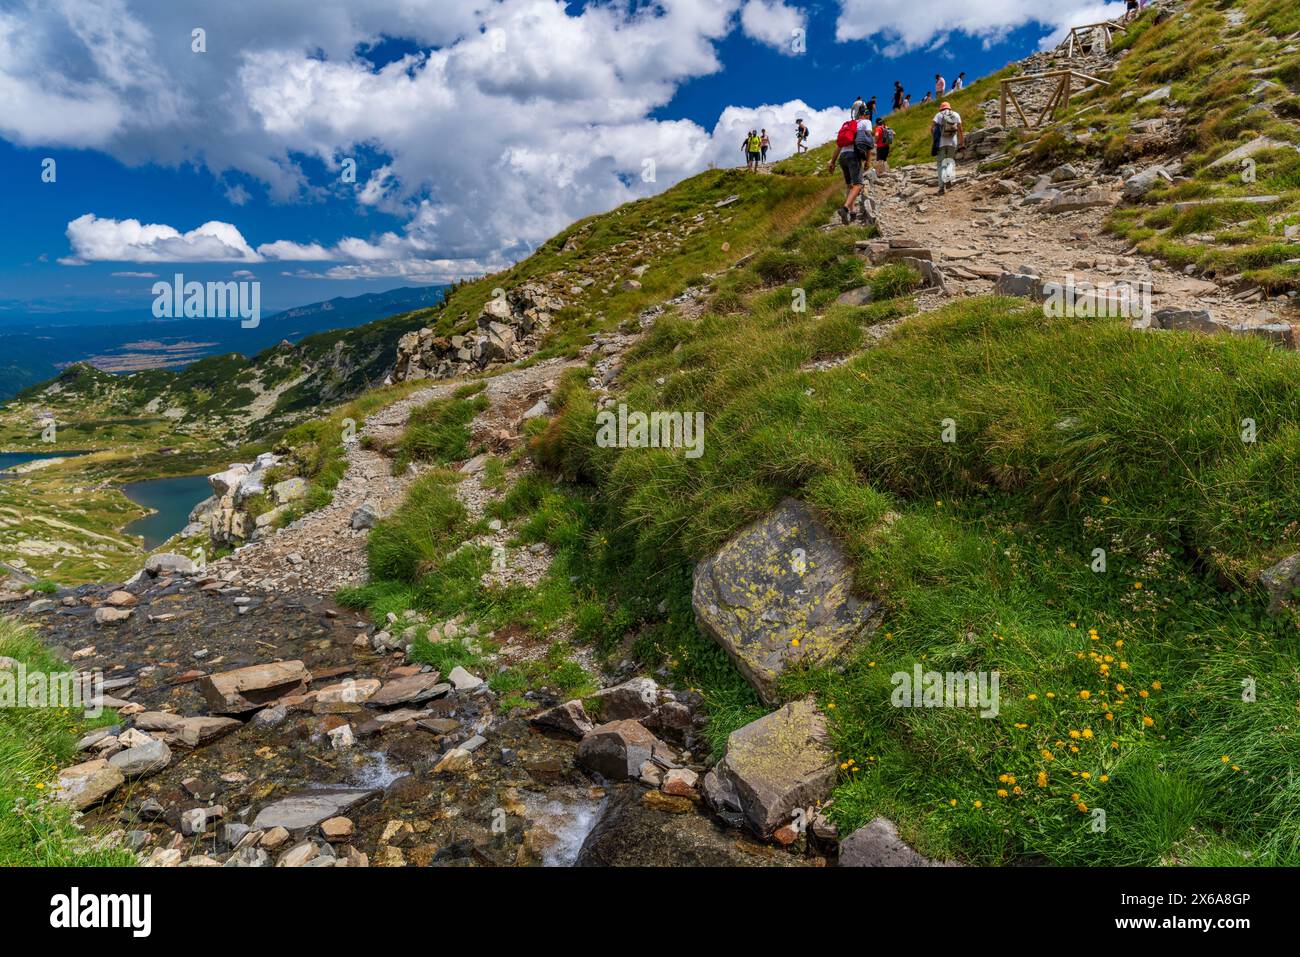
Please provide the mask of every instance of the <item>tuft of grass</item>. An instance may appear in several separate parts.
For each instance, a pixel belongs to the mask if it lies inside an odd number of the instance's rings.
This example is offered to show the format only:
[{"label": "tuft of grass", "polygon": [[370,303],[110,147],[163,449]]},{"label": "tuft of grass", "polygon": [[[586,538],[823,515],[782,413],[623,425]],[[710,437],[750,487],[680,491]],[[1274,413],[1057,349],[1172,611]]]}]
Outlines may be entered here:
[{"label": "tuft of grass", "polygon": [[[0,866],[51,866],[62,867],[127,866],[135,863],[135,856],[126,850],[107,845],[98,834],[87,833],[71,810],[51,798],[51,786],[58,768],[74,762],[77,737],[94,727],[115,723],[116,715],[108,712],[93,721],[67,709],[0,707]],[[0,656],[13,658],[32,672],[56,673],[68,670],[26,629],[8,618],[0,618]]]}]

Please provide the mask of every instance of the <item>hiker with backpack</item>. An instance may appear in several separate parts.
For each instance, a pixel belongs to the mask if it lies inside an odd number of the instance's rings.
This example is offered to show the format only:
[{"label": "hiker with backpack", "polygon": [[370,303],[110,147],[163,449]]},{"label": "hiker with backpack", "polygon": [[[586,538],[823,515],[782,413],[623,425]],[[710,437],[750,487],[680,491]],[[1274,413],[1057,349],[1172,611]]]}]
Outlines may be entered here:
[{"label": "hiker with backpack", "polygon": [[877,111],[877,97],[873,95],[867,103],[866,106],[866,117],[874,123]]},{"label": "hiker with backpack", "polygon": [[892,109],[894,111],[898,111],[904,108],[903,104],[904,98],[904,89],[900,81],[894,81],[894,87]]},{"label": "hiker with backpack", "polygon": [[956,152],[964,146],[964,128],[960,114],[952,109],[949,102],[944,101],[932,122],[932,155],[936,156],[936,165],[938,180],[938,195],[944,195],[947,185],[944,176],[945,164],[951,163],[955,179]]},{"label": "hiker with backpack", "polygon": [[965,81],[965,71],[959,73],[954,81],[952,89],[955,92],[960,90],[964,87]]},{"label": "hiker with backpack", "polygon": [[876,127],[875,135],[876,149],[876,168],[877,174],[882,176],[888,172],[888,158],[894,138],[894,130],[887,125],[883,118]]},{"label": "hiker with backpack", "polygon": [[863,172],[874,149],[874,132],[870,121],[865,119],[865,108],[842,125],[836,137],[836,145],[828,167],[828,172],[832,171],[838,161],[846,186],[846,202],[837,211],[842,224],[847,225],[853,217],[853,209],[864,188]]},{"label": "hiker with backpack", "polygon": [[764,128],[761,132],[760,142],[761,162],[766,163],[767,161],[767,153],[770,146],[770,139],[765,129]]},{"label": "hiker with backpack", "polygon": [[796,153],[800,153],[807,152],[807,142],[809,135],[809,131],[801,118],[796,119]]}]

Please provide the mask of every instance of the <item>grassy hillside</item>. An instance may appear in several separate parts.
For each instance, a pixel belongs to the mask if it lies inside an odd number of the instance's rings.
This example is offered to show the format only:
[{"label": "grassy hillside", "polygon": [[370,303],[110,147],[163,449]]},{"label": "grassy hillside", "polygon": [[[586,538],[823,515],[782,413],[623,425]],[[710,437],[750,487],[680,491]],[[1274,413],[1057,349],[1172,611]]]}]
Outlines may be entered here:
[{"label": "grassy hillside", "polygon": [[[508,270],[452,289],[433,326],[441,335],[470,328],[496,288],[510,289],[530,280],[550,283],[567,304],[553,319],[553,335],[536,358],[576,353],[593,330],[613,328],[703,280],[704,273],[717,271],[770,243],[793,225],[811,200],[834,188],[830,180],[749,175],[738,169],[703,172],[654,197],[628,203],[608,213],[581,220],[542,245],[533,255]],[[622,287],[630,279],[637,288]]]},{"label": "grassy hillside", "polygon": [[[849,544],[863,590],[887,597],[891,611],[883,628],[842,673],[815,670],[787,679],[789,696],[813,690],[828,708],[845,771],[833,815],[846,828],[886,812],[928,851],[986,864],[1038,857],[1058,863],[1295,862],[1300,845],[1286,770],[1296,753],[1290,665],[1300,646],[1293,623],[1269,618],[1245,571],[1295,547],[1300,491],[1294,467],[1300,423],[1297,357],[1253,342],[1143,335],[1107,320],[1042,321],[1041,311],[1009,299],[969,299],[906,323],[882,345],[858,353],[862,326],[907,308],[905,302],[790,312],[790,285],[825,291],[829,239],[810,227],[786,245],[801,270],[780,283],[763,282],[760,262],[735,282],[752,287],[741,307],[713,308],[697,325],[661,320],[626,373],[630,408],[706,410],[706,455],[692,462],[663,451],[594,448],[594,409],[582,383],[572,382],[564,410],[538,445],[538,456],[591,500],[592,581],[618,597],[608,619],[648,630],[638,646],[704,689],[715,705],[715,736],[754,715],[745,693],[694,629],[689,602],[691,564],[789,493],[814,503]],[[992,721],[958,710],[894,709],[889,676],[918,662],[941,670],[1000,671],[1003,712]],[[814,358],[857,352],[846,364],[822,373],[803,368]],[[1239,423],[1248,416],[1262,424],[1258,443],[1242,443]],[[1099,836],[1088,828],[1093,807],[1107,810],[1109,829]],[[1258,683],[1258,702],[1241,702],[1243,676]],[[958,442],[941,442],[942,421],[957,421]],[[1091,570],[1096,547],[1107,549],[1107,573]]]},{"label": "grassy hillside", "polygon": [[[376,614],[416,607],[543,636],[561,634],[617,661],[629,655],[705,694],[713,743],[766,710],[719,649],[698,632],[689,600],[693,564],[789,494],[812,503],[844,540],[860,589],[887,601],[886,623],[838,669],[802,670],[782,679],[786,697],[814,693],[829,716],[842,771],[830,812],[844,833],[884,813],[925,853],[981,864],[1300,864],[1300,821],[1291,771],[1299,752],[1293,670],[1300,643],[1294,619],[1269,615],[1257,570],[1300,547],[1300,358],[1251,339],[1143,333],[1111,319],[1052,319],[1022,300],[972,297],[920,316],[908,293],[916,278],[897,266],[871,270],[853,251],[861,229],[823,230],[837,200],[824,147],[780,163],[773,178],[715,172],[567,231],[493,285],[568,271],[603,270],[591,308],[575,309],[548,351],[568,350],[586,332],[693,286],[706,290],[703,315],[669,306],[625,359],[618,396],[633,409],[706,413],[704,456],[690,460],[671,450],[599,448],[589,369],[565,377],[551,421],[530,427],[537,473],[524,476],[488,513],[516,528],[518,545],[546,541],[558,558],[536,590],[497,590],[479,584],[489,556],[459,544],[480,531],[457,506],[453,473],[433,473],[371,538],[372,585],[345,596]],[[1010,137],[1008,166],[1028,172],[1103,144],[1110,164],[1135,163],[1127,124],[1154,111],[1133,101],[1156,84],[1175,80],[1174,99],[1188,106],[1184,147],[1188,180],[1114,216],[1113,226],[1172,259],[1172,245],[1279,285],[1289,280],[1276,240],[1296,201],[1287,152],[1260,154],[1257,184],[1283,194],[1231,242],[1205,244],[1168,213],[1168,200],[1239,190],[1206,162],[1260,133],[1295,138],[1273,121],[1295,92],[1285,34],[1297,29],[1291,4],[1257,0],[1238,4],[1194,3],[1161,24],[1150,10],[1126,38],[1115,85],[1074,104],[1086,113],[1054,129]],[[665,208],[688,213],[711,176],[780,197],[694,234],[692,255],[654,260],[642,290],[619,292],[616,280],[643,255]],[[890,675],[919,663],[938,670],[999,672],[1002,711],[993,719],[960,709],[892,708]],[[899,162],[929,160],[929,105],[894,116]],[[429,410],[441,428],[426,457],[447,462],[467,407]],[[1264,110],[1242,103],[1239,85],[1255,69],[1287,81]],[[492,286],[459,289],[442,320],[449,329],[473,316]],[[973,127],[997,83],[988,77],[952,98]],[[838,294],[866,283],[876,291],[869,307],[837,304]],[[1209,207],[1215,216],[1241,215],[1230,202]],[[1238,28],[1224,18],[1229,6],[1247,14]],[[609,269],[602,253],[632,251]],[[441,657],[470,653],[438,645]],[[958,438],[942,441],[948,419]]]}]

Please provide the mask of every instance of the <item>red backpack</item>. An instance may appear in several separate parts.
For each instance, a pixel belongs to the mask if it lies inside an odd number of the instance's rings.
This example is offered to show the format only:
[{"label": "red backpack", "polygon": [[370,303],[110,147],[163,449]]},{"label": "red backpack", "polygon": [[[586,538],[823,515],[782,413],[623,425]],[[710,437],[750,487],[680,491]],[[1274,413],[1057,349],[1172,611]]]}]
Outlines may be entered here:
[{"label": "red backpack", "polygon": [[838,147],[845,148],[853,146],[857,130],[857,120],[850,119],[842,125],[837,135],[836,144]]}]

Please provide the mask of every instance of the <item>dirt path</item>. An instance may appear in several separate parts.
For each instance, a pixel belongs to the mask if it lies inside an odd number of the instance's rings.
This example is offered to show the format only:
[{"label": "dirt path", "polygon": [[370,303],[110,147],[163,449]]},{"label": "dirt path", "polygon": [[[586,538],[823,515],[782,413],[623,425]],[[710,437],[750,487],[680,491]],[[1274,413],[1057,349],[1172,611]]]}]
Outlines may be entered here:
[{"label": "dirt path", "polygon": [[[369,437],[380,447],[399,437],[415,408],[434,399],[450,397],[464,382],[444,381],[418,391],[382,409],[363,423],[356,440],[346,445],[347,470],[335,490],[331,504],[310,513],[269,538],[241,547],[233,554],[212,563],[210,573],[226,580],[273,591],[301,589],[319,597],[331,596],[340,588],[364,583],[367,578],[366,546],[369,530],[351,528],[352,516],[363,505],[370,505],[381,518],[400,505],[414,479],[434,466],[416,465],[401,474],[393,475],[391,459],[365,446]],[[525,368],[510,368],[485,381],[490,406],[476,418],[472,426],[475,441],[499,453],[507,452],[521,440],[520,427],[524,413],[552,390],[562,372],[576,363],[549,359]],[[481,515],[485,497],[477,476],[471,473],[457,491],[475,517]]]},{"label": "dirt path", "polygon": [[[872,189],[884,238],[900,245],[930,249],[935,264],[949,280],[951,295],[986,295],[994,292],[995,279],[1003,273],[1033,273],[1050,282],[1108,286],[1122,282],[1151,282],[1151,308],[1210,309],[1216,318],[1249,325],[1281,321],[1267,304],[1241,302],[1217,283],[1185,275],[1137,253],[1122,240],[1102,232],[1109,205],[1058,213],[1047,212],[1044,204],[1024,205],[1021,193],[1002,193],[998,175],[959,168],[958,181],[944,196],[938,196],[935,169],[929,165],[892,170]],[[1080,167],[1085,178],[1093,180],[1095,171]]]}]

